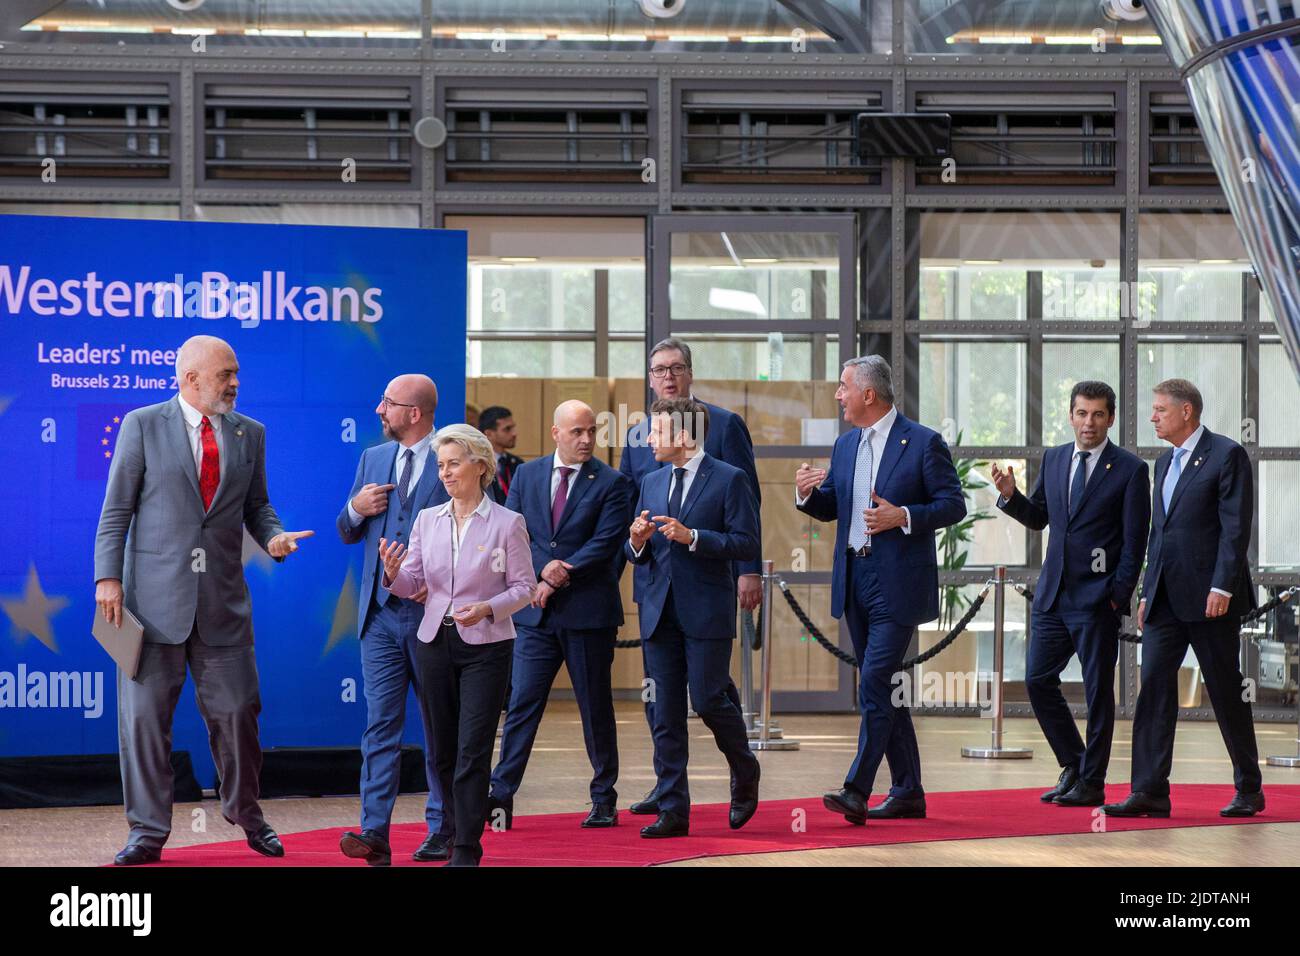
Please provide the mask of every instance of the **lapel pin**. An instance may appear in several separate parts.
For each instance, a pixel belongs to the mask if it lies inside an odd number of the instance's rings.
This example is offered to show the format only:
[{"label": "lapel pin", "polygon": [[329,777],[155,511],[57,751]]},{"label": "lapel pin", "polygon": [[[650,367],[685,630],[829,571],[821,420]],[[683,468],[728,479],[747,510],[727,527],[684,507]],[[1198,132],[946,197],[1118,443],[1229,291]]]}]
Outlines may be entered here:
[{"label": "lapel pin", "polygon": [[1197,458],[1199,459],[1194,460],[1193,465],[1194,467],[1197,466],[1201,463],[1201,459]]},{"label": "lapel pin", "polygon": [[235,433],[237,437],[242,437],[244,432],[240,429],[236,429]]},{"label": "lapel pin", "polygon": [[594,480],[596,476],[593,474],[588,474],[587,478],[589,479],[587,480]]},{"label": "lapel pin", "polygon": [[1105,470],[1110,470],[1111,466],[1111,463],[1107,463],[1105,466]]},{"label": "lapel pin", "polygon": [[901,445],[906,446],[908,442],[908,439],[904,438],[902,438],[900,443]]}]

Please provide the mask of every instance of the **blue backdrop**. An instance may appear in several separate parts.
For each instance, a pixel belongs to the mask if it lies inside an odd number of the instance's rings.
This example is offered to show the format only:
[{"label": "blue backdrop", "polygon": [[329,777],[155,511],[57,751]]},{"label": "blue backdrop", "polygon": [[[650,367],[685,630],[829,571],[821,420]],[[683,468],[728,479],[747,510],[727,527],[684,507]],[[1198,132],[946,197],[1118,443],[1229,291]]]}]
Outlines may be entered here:
[{"label": "blue backdrop", "polygon": [[[362,449],[383,439],[374,409],[390,377],[403,372],[426,372],[440,387],[437,426],[464,420],[466,237],[458,231],[227,224],[0,216],[0,327],[4,374],[0,382],[0,509],[4,513],[0,576],[0,756],[117,752],[115,666],[89,634],[94,607],[93,542],[118,424],[124,412],[174,395],[174,351],[190,334],[218,334],[233,346],[241,365],[238,411],[266,424],[269,493],[286,529],[317,532],[280,566],[254,546],[245,548],[245,572],[252,600],[263,705],[262,746],[357,745],[365,724],[355,619],[362,546],[344,547],[334,530]],[[191,751],[201,784],[211,786],[214,769],[190,684],[177,711],[174,747]],[[420,739],[412,707],[407,738]]]}]

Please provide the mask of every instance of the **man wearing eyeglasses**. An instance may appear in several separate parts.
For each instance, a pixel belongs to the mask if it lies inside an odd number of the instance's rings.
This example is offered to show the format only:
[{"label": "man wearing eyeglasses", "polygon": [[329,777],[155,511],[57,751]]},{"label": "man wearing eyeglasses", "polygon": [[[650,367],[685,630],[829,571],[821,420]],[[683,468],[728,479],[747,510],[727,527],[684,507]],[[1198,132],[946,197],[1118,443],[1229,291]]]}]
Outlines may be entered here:
[{"label": "man wearing eyeglasses", "polygon": [[[761,496],[755,464],[752,439],[743,418],[733,412],[702,401],[708,411],[709,423],[704,444],[705,453],[739,469],[747,476],[756,501],[761,505]],[[674,337],[668,337],[655,344],[651,351],[649,374],[650,386],[656,398],[667,400],[692,397],[693,372],[691,350],[688,344]],[[637,490],[646,474],[665,466],[656,460],[649,442],[649,419],[628,429],[619,467],[632,481]],[[733,564],[733,574],[737,575],[738,604],[742,610],[753,610],[761,603],[761,554],[752,560]],[[629,807],[630,813],[650,815],[659,813],[657,785],[645,798]],[[733,682],[728,678],[727,694],[739,708],[739,695]],[[639,605],[642,600],[641,589],[634,579],[634,601]],[[655,762],[656,780],[663,777],[657,757]],[[651,702],[646,703],[647,722],[653,727],[650,714]]]},{"label": "man wearing eyeglasses", "polygon": [[[389,825],[399,786],[401,744],[408,688],[414,683],[417,631],[423,615],[424,590],[407,600],[396,597],[383,586],[378,544],[381,538],[405,544],[418,511],[449,501],[430,450],[437,396],[436,384],[423,374],[404,374],[392,379],[375,409],[387,442],[364,450],[348,500],[337,519],[338,533],[345,544],[365,543],[365,553],[358,606],[358,625],[367,720],[362,740],[361,831],[344,833],[339,844],[344,855],[378,866],[390,865]],[[451,823],[445,816],[434,760],[433,735],[427,722],[424,726],[426,777],[430,788],[425,811],[429,834],[414,856],[417,861],[448,860]]]}]

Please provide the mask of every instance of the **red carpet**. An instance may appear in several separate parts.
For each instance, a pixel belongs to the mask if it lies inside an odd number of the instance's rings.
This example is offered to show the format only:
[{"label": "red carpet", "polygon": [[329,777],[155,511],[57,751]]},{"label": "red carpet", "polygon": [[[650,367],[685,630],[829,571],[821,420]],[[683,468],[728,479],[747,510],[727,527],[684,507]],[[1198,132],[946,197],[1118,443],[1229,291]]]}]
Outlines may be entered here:
[{"label": "red carpet", "polygon": [[[1300,822],[1300,785],[1266,786],[1267,810],[1254,818],[1226,820],[1217,811],[1233,797],[1231,785],[1183,784],[1172,787],[1173,814],[1168,820],[1099,818],[1090,808],[1064,808],[1039,802],[1040,789],[937,792],[927,793],[928,819],[871,822],[865,827],[854,826],[823,809],[820,796],[803,799],[763,801],[753,819],[740,832],[728,829],[725,803],[693,806],[690,837],[659,840],[641,839],[638,828],[654,819],[621,812],[618,826],[608,830],[582,830],[578,825],[585,813],[516,816],[511,832],[484,834],[484,865],[533,866],[644,866],[696,857],[936,841],[1085,833],[1103,824],[1107,832],[1188,827]],[[240,841],[164,849],[162,866],[365,866],[365,862],[344,858],[338,849],[338,839],[346,827],[280,834],[288,855],[281,859],[261,858]],[[426,835],[423,823],[394,825],[391,835],[395,865],[430,866],[416,863],[409,857]],[[1107,787],[1108,800],[1119,801],[1128,793],[1127,785]]]}]

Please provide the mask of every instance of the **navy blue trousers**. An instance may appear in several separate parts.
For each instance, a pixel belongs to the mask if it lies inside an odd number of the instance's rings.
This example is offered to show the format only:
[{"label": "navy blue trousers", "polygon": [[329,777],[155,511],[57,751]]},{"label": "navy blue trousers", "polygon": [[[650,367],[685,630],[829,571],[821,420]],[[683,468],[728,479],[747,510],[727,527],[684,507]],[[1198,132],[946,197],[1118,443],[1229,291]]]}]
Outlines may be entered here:
[{"label": "navy blue trousers", "polygon": [[519,789],[552,686],[561,664],[568,669],[579,710],[586,750],[594,772],[589,794],[593,804],[616,805],[617,799],[615,784],[619,770],[616,725],[610,678],[617,628],[573,629],[560,627],[544,619],[539,627],[517,625],[513,656],[512,689],[501,741],[500,758],[491,778],[491,794],[502,801],[511,798]]},{"label": "navy blue trousers", "polygon": [[647,675],[653,680],[653,705],[650,709],[660,810],[688,817],[691,809],[687,775],[688,745],[687,691],[689,686],[690,702],[710,732],[728,764],[736,787],[744,788],[753,782],[759,764],[751,751],[741,709],[729,691],[732,639],[700,639],[685,635],[674,612],[670,593],[656,630],[643,646]]},{"label": "navy blue trousers", "polygon": [[910,644],[914,627],[899,624],[891,618],[878,581],[874,556],[861,557],[849,556],[849,590],[845,603],[845,618],[853,643],[860,670],[859,701],[861,719],[857,753],[846,776],[845,785],[867,797],[872,791],[875,777],[882,759],[888,762],[891,774],[890,796],[905,799],[923,797],[919,750],[910,712],[905,703],[896,706],[891,698],[896,674]]},{"label": "navy blue trousers", "polygon": [[1187,623],[1177,619],[1165,598],[1166,588],[1158,588],[1154,604],[1148,606],[1143,629],[1141,674],[1142,682],[1134,714],[1133,731],[1132,790],[1159,796],[1168,795],[1178,708],[1178,670],[1190,645],[1195,652],[1219,728],[1234,767],[1235,789],[1246,794],[1260,791],[1262,781],[1250,703],[1244,699],[1243,677],[1240,670],[1240,618],[1230,617]]},{"label": "navy blue trousers", "polygon": [[[1050,610],[1031,613],[1032,635],[1026,659],[1026,688],[1035,715],[1060,767],[1073,767],[1088,786],[1103,787],[1112,747],[1115,713],[1114,678],[1118,651],[1120,616],[1109,608],[1090,610],[1061,609],[1059,598]],[[1060,674],[1076,653],[1080,659],[1087,707],[1086,746],[1060,688]]]},{"label": "navy blue trousers", "polygon": [[[391,597],[383,607],[372,606],[360,641],[364,696],[367,710],[366,727],[361,741],[362,765],[360,787],[362,828],[375,830],[387,836],[400,782],[400,755],[409,686],[418,686],[415,659],[416,635],[424,610],[421,605]],[[428,721],[423,721],[426,777],[429,789],[425,812],[429,833],[451,834],[450,822],[444,819],[442,792],[435,764],[435,739]]]}]

